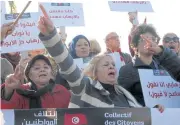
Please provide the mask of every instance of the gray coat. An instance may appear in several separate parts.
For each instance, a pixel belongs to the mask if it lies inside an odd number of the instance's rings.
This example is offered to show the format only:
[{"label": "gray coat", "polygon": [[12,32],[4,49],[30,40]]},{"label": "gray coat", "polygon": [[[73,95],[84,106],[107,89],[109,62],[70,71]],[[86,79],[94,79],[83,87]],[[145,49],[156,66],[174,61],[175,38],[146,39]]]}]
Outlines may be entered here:
[{"label": "gray coat", "polygon": [[[69,107],[71,108],[90,107],[115,107],[114,104],[109,103],[107,99],[109,94],[102,86],[98,81],[93,81],[92,79],[85,76],[84,75],[76,65],[73,60],[68,51],[64,46],[60,39],[60,37],[56,30],[55,30],[48,36],[44,36],[41,34],[39,34],[39,37],[50,54],[53,57],[60,68],[60,72],[64,79],[67,80],[71,88],[72,93],[73,93]],[[129,103],[127,107],[141,107],[141,105],[139,105],[135,99],[128,91],[117,85],[115,87],[116,93],[120,95],[120,94],[125,96],[128,102]],[[84,104],[88,104],[88,106],[86,105]]]}]

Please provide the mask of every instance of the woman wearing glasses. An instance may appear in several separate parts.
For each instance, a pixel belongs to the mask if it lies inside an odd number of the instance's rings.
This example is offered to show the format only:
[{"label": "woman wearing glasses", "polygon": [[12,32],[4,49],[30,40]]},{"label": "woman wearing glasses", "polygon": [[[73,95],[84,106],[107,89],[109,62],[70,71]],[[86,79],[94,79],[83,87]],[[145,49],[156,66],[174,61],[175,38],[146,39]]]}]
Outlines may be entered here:
[{"label": "woman wearing glasses", "polygon": [[148,51],[148,49],[144,47],[148,44],[147,43],[143,38],[145,38],[151,41],[151,46],[158,46],[158,39],[159,37],[155,29],[155,28],[150,25],[145,24],[141,24],[143,25],[140,25],[136,28],[133,36],[132,37],[132,42],[131,40],[132,45],[134,48],[136,55],[132,63],[130,63],[122,67],[121,68],[119,72],[118,83],[119,84],[129,91],[136,99],[141,105],[145,106],[141,85],[139,76],[138,69],[163,69],[163,68],[158,62],[155,58],[153,58],[154,53],[152,51]]}]

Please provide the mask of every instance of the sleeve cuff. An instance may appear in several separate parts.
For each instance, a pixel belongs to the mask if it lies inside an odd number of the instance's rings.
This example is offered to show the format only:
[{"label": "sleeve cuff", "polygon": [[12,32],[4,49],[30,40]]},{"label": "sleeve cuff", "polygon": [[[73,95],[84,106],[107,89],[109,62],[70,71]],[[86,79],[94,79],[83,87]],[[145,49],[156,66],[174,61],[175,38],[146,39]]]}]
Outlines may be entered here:
[{"label": "sleeve cuff", "polygon": [[41,41],[47,41],[51,39],[52,39],[52,38],[57,32],[56,28],[54,28],[54,30],[49,34],[51,35],[45,36],[40,32],[39,35],[39,37]]}]

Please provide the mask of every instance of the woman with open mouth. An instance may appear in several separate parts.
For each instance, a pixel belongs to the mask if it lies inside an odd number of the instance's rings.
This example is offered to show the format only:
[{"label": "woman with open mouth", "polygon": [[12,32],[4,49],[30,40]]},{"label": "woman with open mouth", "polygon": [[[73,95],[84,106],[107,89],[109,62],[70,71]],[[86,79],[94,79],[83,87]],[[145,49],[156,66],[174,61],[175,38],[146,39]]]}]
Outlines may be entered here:
[{"label": "woman with open mouth", "polygon": [[[1,87],[1,108],[4,109],[23,109],[42,108],[67,108],[69,104],[70,98],[70,92],[62,86],[58,84],[55,84],[54,80],[53,79],[52,68],[51,64],[49,60],[46,56],[42,55],[38,55],[34,57],[30,60],[30,61],[26,67],[25,72],[22,70],[24,69],[23,64],[17,66],[14,73],[8,76],[4,83]],[[29,83],[25,84],[21,82],[21,79],[24,78],[24,74],[26,76]]]}]

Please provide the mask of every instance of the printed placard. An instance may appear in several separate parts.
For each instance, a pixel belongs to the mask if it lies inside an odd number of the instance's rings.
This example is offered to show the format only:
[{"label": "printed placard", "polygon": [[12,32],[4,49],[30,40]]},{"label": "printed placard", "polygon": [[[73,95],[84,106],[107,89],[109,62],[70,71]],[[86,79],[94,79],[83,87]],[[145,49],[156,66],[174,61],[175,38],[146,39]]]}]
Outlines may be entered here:
[{"label": "printed placard", "polygon": [[139,74],[144,98],[146,106],[150,107],[154,107],[155,105],[160,104],[167,108],[180,108],[180,83],[174,80],[166,71],[162,70],[155,70],[139,69]]},{"label": "printed placard", "polygon": [[153,12],[153,9],[151,4],[150,1],[109,1],[108,3],[111,11],[115,11],[126,12],[136,12],[134,11],[143,12]]},{"label": "printed placard", "polygon": [[57,117],[57,110],[55,109],[33,109],[29,110],[15,110],[15,125],[59,125],[59,119]]},{"label": "printed placard", "polygon": [[[47,3],[41,2],[43,3],[39,3],[43,5],[47,12],[49,16],[53,22],[56,27],[65,26],[84,26],[84,19],[83,8],[81,3],[49,3],[51,2]],[[42,13],[40,9],[39,11],[41,14],[42,16]]]},{"label": "printed placard", "polygon": [[[35,49],[39,49],[44,48],[44,46],[41,42],[38,37],[40,31],[38,30],[37,25],[39,18],[39,13],[24,13],[21,18],[18,22],[18,23],[15,27],[15,29],[11,35],[7,36],[7,37],[1,45],[1,53],[7,53],[12,52],[25,51]],[[16,17],[17,19],[18,14],[5,14],[5,19],[6,23],[15,21]]]}]

